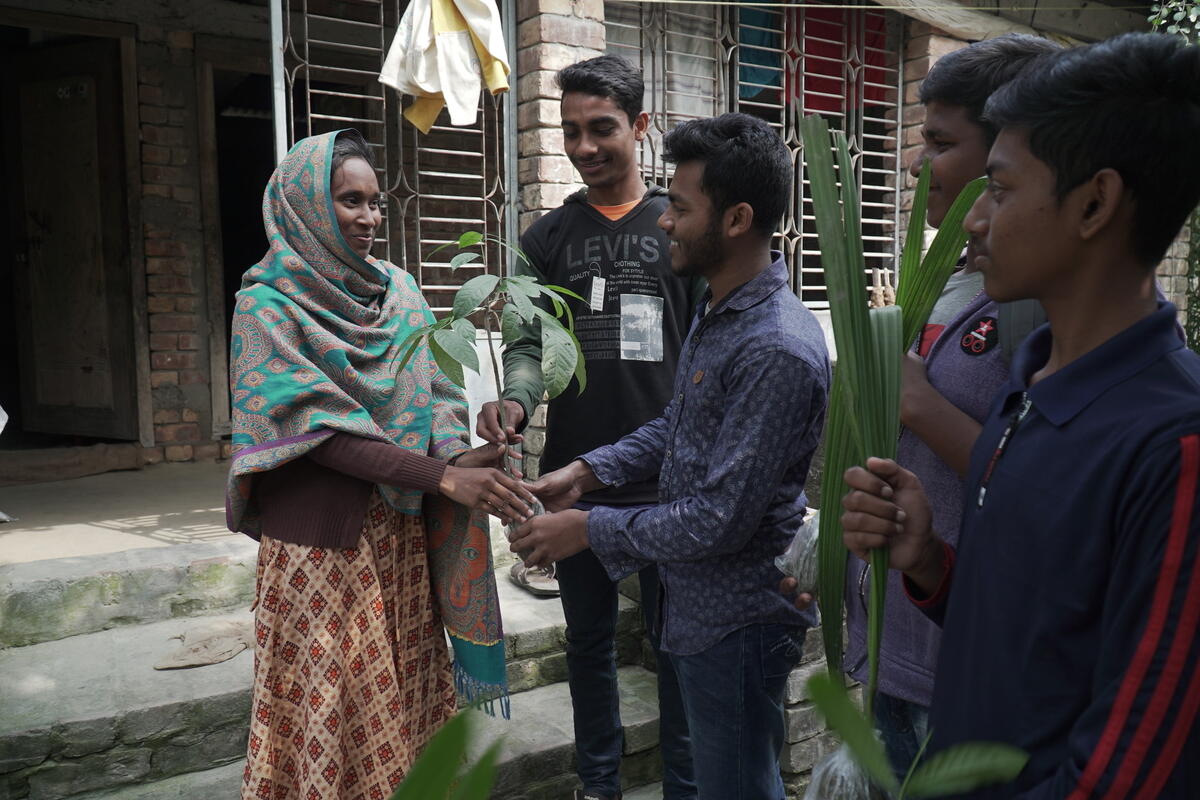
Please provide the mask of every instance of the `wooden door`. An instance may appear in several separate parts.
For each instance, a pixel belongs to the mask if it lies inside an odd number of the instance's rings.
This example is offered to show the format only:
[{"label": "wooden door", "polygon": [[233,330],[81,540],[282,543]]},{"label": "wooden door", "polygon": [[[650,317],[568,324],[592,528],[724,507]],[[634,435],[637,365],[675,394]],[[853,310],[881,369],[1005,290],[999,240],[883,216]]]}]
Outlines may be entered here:
[{"label": "wooden door", "polygon": [[15,55],[11,98],[15,104],[15,124],[6,125],[19,188],[10,187],[16,194],[14,265],[23,427],[30,431],[121,439],[138,439],[129,236],[127,222],[119,48],[115,40],[97,40],[89,43],[34,49]]}]

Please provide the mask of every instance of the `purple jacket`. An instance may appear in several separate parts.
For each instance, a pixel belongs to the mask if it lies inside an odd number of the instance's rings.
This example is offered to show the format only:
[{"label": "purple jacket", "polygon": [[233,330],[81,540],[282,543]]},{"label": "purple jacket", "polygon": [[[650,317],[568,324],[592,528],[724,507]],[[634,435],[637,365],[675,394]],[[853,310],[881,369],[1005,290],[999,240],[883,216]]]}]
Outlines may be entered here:
[{"label": "purple jacket", "polygon": [[[930,384],[953,404],[981,424],[986,419],[992,401],[1009,378],[1009,365],[1000,345],[997,328],[998,304],[981,291],[949,323],[930,349],[925,361]],[[931,701],[941,630],[907,599],[900,582],[900,573],[891,570],[888,585],[879,674],[879,690],[891,696],[928,706]],[[949,543],[957,543],[962,509],[963,479],[910,430],[903,428],[898,444],[897,462],[917,475],[923,484],[932,508],[934,530]],[[847,573],[846,600],[848,635],[845,668],[854,678],[865,683],[867,678],[865,600],[870,592],[870,575],[862,576],[867,564],[852,556]],[[860,598],[860,577],[863,588]]]}]

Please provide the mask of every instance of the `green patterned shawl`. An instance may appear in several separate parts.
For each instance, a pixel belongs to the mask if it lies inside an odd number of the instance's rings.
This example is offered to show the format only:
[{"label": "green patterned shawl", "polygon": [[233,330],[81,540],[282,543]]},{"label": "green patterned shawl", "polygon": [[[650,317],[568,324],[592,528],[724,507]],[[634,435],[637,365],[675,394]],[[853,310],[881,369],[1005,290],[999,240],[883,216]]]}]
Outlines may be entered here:
[{"label": "green patterned shawl", "polygon": [[[468,449],[466,404],[462,394],[437,368],[427,348],[419,348],[402,373],[397,371],[401,344],[412,331],[434,320],[412,276],[387,262],[357,256],[338,228],[330,186],[330,167],[336,132],[298,141],[274,173],[264,193],[263,216],[270,247],[264,258],[245,273],[237,299],[232,335],[233,459],[227,490],[228,528],[258,537],[260,529],[252,476],[302,456],[338,431],[394,444],[400,448],[446,460]],[[490,701],[500,696],[507,716],[503,640],[486,518],[437,496],[381,486],[385,498],[403,513],[423,514],[430,540],[429,555],[433,590],[456,652],[456,688],[470,699]]]}]

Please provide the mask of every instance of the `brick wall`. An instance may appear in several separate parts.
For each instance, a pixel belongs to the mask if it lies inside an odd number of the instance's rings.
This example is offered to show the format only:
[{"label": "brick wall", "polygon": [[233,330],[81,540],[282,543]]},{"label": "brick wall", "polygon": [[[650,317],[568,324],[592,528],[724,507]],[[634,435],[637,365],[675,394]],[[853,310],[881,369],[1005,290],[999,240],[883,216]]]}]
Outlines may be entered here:
[{"label": "brick wall", "polygon": [[138,28],[138,89],[142,171],[142,202],[153,415],[155,446],[144,452],[146,463],[219,457],[222,446],[211,437],[208,345],[203,292],[205,277],[198,184],[198,154],[193,33],[143,25]]}]

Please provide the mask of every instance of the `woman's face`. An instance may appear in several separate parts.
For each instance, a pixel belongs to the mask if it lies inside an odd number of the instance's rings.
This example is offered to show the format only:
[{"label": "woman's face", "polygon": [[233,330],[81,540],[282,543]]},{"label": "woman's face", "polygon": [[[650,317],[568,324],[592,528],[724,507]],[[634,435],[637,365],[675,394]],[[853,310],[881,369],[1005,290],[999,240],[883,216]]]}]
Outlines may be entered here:
[{"label": "woman's face", "polygon": [[375,230],[381,224],[380,191],[376,173],[366,161],[360,158],[347,158],[331,176],[331,190],[339,228],[351,248],[359,255],[365,258],[369,253],[375,238]]}]

